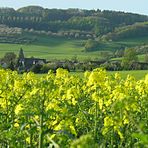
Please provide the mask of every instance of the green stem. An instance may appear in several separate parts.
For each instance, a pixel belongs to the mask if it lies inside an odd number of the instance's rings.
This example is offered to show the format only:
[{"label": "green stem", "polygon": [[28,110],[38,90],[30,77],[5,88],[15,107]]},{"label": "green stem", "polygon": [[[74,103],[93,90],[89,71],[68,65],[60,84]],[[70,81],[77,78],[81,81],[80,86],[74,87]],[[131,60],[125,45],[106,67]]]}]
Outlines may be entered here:
[{"label": "green stem", "polygon": [[[40,109],[40,124],[39,137],[39,148],[43,148],[43,122],[44,108],[44,100],[41,100]],[[45,98],[45,95],[44,96]]]},{"label": "green stem", "polygon": [[40,117],[40,125],[39,138],[39,148],[43,148],[43,114],[41,114]]},{"label": "green stem", "polygon": [[[91,126],[88,120],[87,119],[87,118],[82,109],[79,103],[77,103],[80,110],[83,115],[84,118],[90,128],[91,128]],[[88,132],[88,129],[87,130]],[[92,128],[92,130],[93,130],[93,129]]]},{"label": "green stem", "polygon": [[33,147],[33,135],[31,130],[32,128],[32,124],[30,122],[30,147]]},{"label": "green stem", "polygon": [[96,101],[95,106],[95,121],[94,132],[94,136],[96,140],[97,138],[97,124],[98,112],[98,103]]}]

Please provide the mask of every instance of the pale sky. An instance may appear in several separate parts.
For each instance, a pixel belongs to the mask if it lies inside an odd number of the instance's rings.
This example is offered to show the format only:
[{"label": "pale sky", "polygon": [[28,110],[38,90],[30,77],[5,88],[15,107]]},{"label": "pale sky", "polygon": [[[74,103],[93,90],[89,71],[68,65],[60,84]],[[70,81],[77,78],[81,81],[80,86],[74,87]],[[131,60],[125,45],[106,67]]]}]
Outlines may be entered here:
[{"label": "pale sky", "polygon": [[45,8],[60,8],[64,9],[69,8],[73,8],[90,9],[94,9],[109,10],[113,10],[129,12],[137,13],[142,14],[148,15],[148,0],[0,0],[0,7],[12,7],[16,9],[22,7],[30,5],[36,5],[41,6]]}]

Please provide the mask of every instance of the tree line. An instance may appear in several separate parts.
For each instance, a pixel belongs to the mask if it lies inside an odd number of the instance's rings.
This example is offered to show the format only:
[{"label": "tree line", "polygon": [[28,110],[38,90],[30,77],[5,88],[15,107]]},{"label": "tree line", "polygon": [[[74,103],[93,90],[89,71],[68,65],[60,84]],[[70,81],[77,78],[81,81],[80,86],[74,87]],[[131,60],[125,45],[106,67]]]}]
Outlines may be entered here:
[{"label": "tree line", "polygon": [[48,31],[57,32],[61,30],[65,31],[66,30],[75,30],[92,32],[99,36],[100,35],[105,34],[112,31],[117,27],[122,26],[129,25],[133,24],[137,22],[141,22],[148,21],[148,17],[147,16],[129,13],[111,11],[92,10],[70,9],[63,10],[61,9],[45,9],[41,7],[35,6],[30,6],[22,8],[15,10],[11,8],[0,8],[0,23],[3,24],[7,25],[10,27],[29,28],[27,29],[43,30]]},{"label": "tree line", "polygon": [[[107,70],[113,71],[126,70],[147,70],[148,68],[148,54],[146,51],[143,61],[139,61],[138,56],[138,52],[133,48],[128,48],[124,50],[118,50],[114,52],[107,52],[109,51],[100,52],[102,59],[98,60],[93,60],[89,59],[81,61],[76,57],[76,56],[71,59],[67,60],[58,60],[48,61],[47,63],[43,64],[38,64],[40,63],[34,64],[28,69],[27,70],[24,66],[24,69],[20,71],[18,67],[19,67],[19,60],[17,56],[14,52],[7,52],[1,60],[0,58],[0,63],[2,63],[2,67],[6,69],[16,70],[17,71],[21,73],[31,71],[35,73],[49,73],[47,72],[51,70],[55,72],[56,72],[57,69],[60,68],[66,69],[71,72],[82,71],[91,71],[96,68],[102,67],[106,69]],[[112,58],[118,58],[114,60]]]}]

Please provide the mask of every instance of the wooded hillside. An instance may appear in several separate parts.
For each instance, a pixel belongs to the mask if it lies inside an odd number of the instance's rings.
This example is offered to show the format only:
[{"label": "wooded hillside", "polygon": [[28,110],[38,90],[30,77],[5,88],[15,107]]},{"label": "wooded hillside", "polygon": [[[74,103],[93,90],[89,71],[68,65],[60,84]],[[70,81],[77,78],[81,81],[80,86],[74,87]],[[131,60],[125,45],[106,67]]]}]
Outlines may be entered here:
[{"label": "wooded hillside", "polygon": [[25,29],[28,28],[28,29],[41,30],[55,32],[65,31],[69,31],[73,32],[76,31],[80,31],[80,32],[84,31],[91,34],[99,36],[114,31],[115,28],[120,27],[124,27],[127,25],[131,25],[136,23],[137,22],[143,22],[148,21],[148,16],[136,14],[120,12],[111,11],[103,10],[105,11],[97,10],[92,10],[70,9],[65,10],[59,9],[45,9],[41,7],[37,6],[27,6],[29,7],[24,7],[17,10],[15,10],[12,8],[0,8],[0,24],[4,24],[10,27],[17,27]]}]

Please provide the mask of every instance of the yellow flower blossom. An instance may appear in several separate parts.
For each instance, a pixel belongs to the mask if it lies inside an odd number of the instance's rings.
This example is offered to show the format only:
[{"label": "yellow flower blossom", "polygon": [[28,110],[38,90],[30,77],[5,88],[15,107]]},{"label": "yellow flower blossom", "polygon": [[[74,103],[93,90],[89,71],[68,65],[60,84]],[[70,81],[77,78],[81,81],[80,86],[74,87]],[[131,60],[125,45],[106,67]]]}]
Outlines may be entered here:
[{"label": "yellow flower blossom", "polygon": [[18,123],[14,123],[14,127],[18,128],[19,126],[19,124]]},{"label": "yellow flower blossom", "polygon": [[22,104],[18,104],[15,109],[15,114],[18,115],[23,109]]}]

